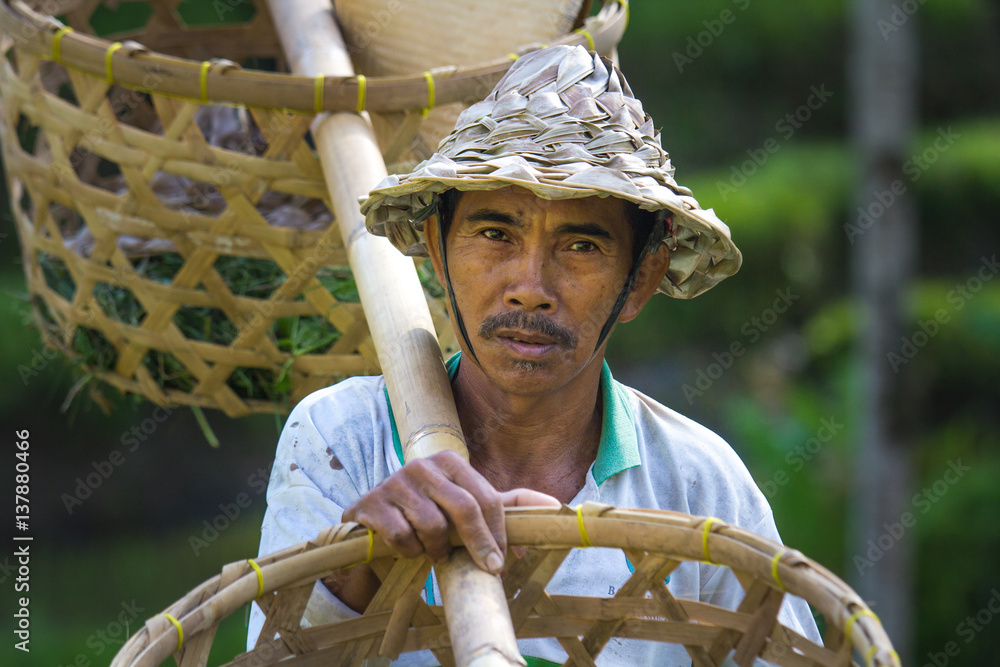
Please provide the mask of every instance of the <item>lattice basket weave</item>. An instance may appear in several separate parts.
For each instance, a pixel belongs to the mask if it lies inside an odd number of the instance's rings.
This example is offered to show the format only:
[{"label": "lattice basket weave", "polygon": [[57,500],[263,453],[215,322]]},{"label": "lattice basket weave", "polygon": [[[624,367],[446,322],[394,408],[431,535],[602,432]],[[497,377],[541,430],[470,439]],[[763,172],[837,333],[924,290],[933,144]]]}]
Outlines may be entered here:
[{"label": "lattice basket weave", "polygon": [[[486,94],[512,63],[508,55],[420,73],[386,77],[312,78],[243,68],[234,61],[269,62],[280,69],[284,61],[265,4],[255,0],[253,18],[241,24],[188,27],[181,21],[180,0],[152,0],[148,23],[131,36],[145,42],[110,41],[86,35],[99,0],[53,0],[72,30],[49,16],[35,13],[29,4],[49,10],[53,3],[0,1],[0,127],[11,202],[36,320],[49,343],[71,357],[81,358],[81,345],[90,352],[87,372],[125,392],[137,393],[160,405],[181,404],[220,409],[232,417],[289,408],[308,393],[351,375],[379,372],[379,363],[361,306],[352,290],[347,256],[336,224],[332,224],[320,163],[311,144],[310,125],[317,112],[363,110],[404,118],[382,142],[398,158],[412,157],[411,149],[438,141],[421,126],[425,108],[470,103]],[[587,44],[610,53],[624,30],[627,5],[608,4],[581,29],[551,43]],[[247,130],[238,145],[209,141],[204,115],[235,108],[229,117]],[[274,279],[243,292],[234,289],[234,259],[273,267]],[[428,280],[428,298],[443,348],[455,347],[447,313]],[[324,346],[296,345],[295,328],[306,319],[322,324]],[[192,332],[181,325],[192,313],[209,311],[221,322],[219,331]],[[263,378],[283,392],[284,404],[255,393],[245,378]],[[180,182],[196,204],[171,202],[168,184]],[[172,263],[166,274],[150,275],[149,265],[168,256]],[[554,5],[580,8],[584,0],[552,0]],[[122,307],[138,314],[133,322],[122,320]],[[276,208],[290,216],[282,223],[269,214]],[[156,380],[172,373],[181,377],[173,382]],[[315,213],[303,222],[302,209]],[[220,54],[233,60],[207,59]]]},{"label": "lattice basket weave", "polygon": [[[738,666],[752,665],[757,657],[777,665],[793,667],[841,667],[853,664],[856,653],[866,666],[899,666],[899,659],[876,616],[850,588],[831,573],[798,552],[721,521],[667,511],[618,509],[590,502],[576,509],[508,508],[506,523],[509,546],[523,547],[519,556],[509,547],[503,583],[517,637],[555,637],[569,657],[566,664],[591,665],[612,637],[681,644],[697,667],[721,665],[728,655]],[[316,539],[252,561],[236,562],[155,617],[124,645],[112,664],[117,667],[158,665],[173,654],[181,666],[205,665],[219,622],[248,602],[258,604],[268,617],[254,649],[235,658],[227,665],[356,665],[369,658],[396,659],[401,653],[429,649],[442,666],[454,665],[442,608],[425,604],[419,595],[432,565],[426,558],[401,559],[362,526],[350,523],[327,528]],[[367,560],[383,583],[365,613],[356,619],[305,628],[300,621],[315,583],[342,568]],[[544,589],[572,549],[587,546],[622,549],[635,570],[611,599],[550,594]],[[731,568],[746,592],[736,611],[673,596],[663,580],[684,561],[700,561]],[[776,617],[785,595],[804,597],[827,622],[823,647],[780,624]]]}]

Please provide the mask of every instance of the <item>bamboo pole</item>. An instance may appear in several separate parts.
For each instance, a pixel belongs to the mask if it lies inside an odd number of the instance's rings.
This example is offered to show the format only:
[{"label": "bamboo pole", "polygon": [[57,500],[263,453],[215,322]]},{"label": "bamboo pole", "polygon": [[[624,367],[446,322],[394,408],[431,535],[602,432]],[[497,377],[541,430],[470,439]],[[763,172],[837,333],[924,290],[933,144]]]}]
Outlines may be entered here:
[{"label": "bamboo pole", "polygon": [[[367,234],[357,200],[368,193],[387,173],[369,122],[363,115],[349,113],[319,115],[311,127],[337,219],[387,383],[406,462],[448,449],[469,458],[432,320],[412,261],[400,254],[386,239]],[[502,666],[526,664],[520,657],[500,578],[478,568],[464,549],[457,549],[447,563],[436,568],[457,665]],[[354,70],[328,0],[267,0],[274,23],[293,73],[309,76],[353,76]]]}]

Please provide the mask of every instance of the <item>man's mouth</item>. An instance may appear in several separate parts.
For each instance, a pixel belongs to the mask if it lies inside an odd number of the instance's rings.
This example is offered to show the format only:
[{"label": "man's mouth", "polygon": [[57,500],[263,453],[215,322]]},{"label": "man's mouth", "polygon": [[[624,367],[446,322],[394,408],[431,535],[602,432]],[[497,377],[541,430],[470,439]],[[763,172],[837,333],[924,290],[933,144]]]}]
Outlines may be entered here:
[{"label": "man's mouth", "polygon": [[507,313],[490,316],[485,319],[479,329],[479,335],[486,340],[493,340],[503,345],[517,356],[538,359],[560,348],[573,351],[577,344],[576,336],[568,329],[540,315],[512,311]]},{"label": "man's mouth", "polygon": [[516,357],[525,360],[540,361],[559,347],[557,341],[547,336],[514,331],[498,331],[494,338],[499,342],[511,353]]},{"label": "man's mouth", "polygon": [[516,332],[499,332],[496,337],[505,338],[516,342],[542,346],[547,345],[555,345],[556,341],[554,339],[541,335]]}]

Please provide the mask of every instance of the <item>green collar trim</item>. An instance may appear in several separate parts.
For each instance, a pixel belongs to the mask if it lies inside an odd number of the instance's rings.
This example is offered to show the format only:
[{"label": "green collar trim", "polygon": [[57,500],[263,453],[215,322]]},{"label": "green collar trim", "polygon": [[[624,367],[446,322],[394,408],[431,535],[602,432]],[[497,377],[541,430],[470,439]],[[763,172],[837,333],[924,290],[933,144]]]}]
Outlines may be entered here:
[{"label": "green collar trim", "polygon": [[[608,363],[603,361],[600,383],[603,400],[602,432],[597,455],[593,467],[593,475],[598,487],[612,476],[627,469],[641,465],[633,416],[624,387],[613,379]],[[401,465],[404,461],[403,452],[387,389],[383,389],[388,407],[394,450]],[[453,381],[459,365],[461,353],[455,353],[446,363],[449,379]]]}]

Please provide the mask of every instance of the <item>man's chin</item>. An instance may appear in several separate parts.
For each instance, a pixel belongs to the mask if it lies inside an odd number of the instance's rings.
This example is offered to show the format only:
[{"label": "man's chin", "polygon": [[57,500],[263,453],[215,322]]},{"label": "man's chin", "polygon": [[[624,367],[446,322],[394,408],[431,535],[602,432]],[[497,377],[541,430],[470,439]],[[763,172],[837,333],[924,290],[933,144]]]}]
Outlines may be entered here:
[{"label": "man's chin", "polygon": [[505,392],[513,395],[528,396],[541,396],[552,392],[562,383],[561,379],[557,377],[560,364],[557,359],[531,360],[508,357],[501,360],[493,366],[493,372],[486,371],[493,383]]},{"label": "man's chin", "polygon": [[513,365],[515,369],[529,374],[533,374],[544,367],[544,362],[525,360],[515,360]]}]

